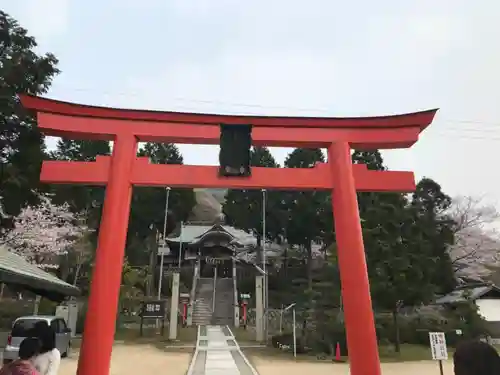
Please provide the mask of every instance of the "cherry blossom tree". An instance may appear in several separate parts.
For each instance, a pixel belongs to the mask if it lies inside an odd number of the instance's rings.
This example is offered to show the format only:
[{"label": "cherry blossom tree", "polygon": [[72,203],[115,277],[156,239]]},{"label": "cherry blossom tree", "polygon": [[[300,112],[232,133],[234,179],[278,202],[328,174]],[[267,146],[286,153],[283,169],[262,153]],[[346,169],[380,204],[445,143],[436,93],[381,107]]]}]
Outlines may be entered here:
[{"label": "cherry blossom tree", "polygon": [[464,276],[481,278],[491,274],[491,266],[500,265],[500,237],[494,226],[498,223],[500,215],[494,206],[490,205],[484,203],[483,199],[472,197],[459,197],[454,199],[451,207],[447,214],[456,222],[455,233],[455,244],[450,247],[449,251],[458,277]]},{"label": "cherry blossom tree", "polygon": [[[13,219],[13,228],[0,234],[0,245],[5,245],[12,251],[23,256],[26,260],[46,268],[54,267],[58,267],[55,260],[57,256],[65,254],[83,237],[88,230],[82,219],[81,215],[71,212],[68,204],[58,205],[53,204],[50,197],[46,195],[40,195],[40,203],[36,206],[28,206],[23,209],[18,216]],[[50,262],[54,262],[51,266]]]}]

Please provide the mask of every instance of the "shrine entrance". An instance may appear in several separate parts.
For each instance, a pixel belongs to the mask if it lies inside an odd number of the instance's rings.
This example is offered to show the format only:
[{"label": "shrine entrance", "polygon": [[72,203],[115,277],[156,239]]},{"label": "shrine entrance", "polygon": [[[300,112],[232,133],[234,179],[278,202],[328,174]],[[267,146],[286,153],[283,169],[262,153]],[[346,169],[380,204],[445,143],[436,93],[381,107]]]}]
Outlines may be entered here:
[{"label": "shrine entrance", "polygon": [[203,278],[215,277],[218,278],[233,278],[233,262],[232,258],[228,257],[224,258],[219,258],[205,257],[200,260],[200,276]]},{"label": "shrine entrance", "polygon": [[[112,156],[99,157],[93,162],[43,161],[41,181],[51,183],[68,183],[106,186],[106,194],[89,299],[88,308],[78,366],[78,375],[108,375],[115,330],[117,309],[129,215],[132,186],[197,187],[213,188],[303,190],[329,190],[332,194],[332,198],[348,350],[351,375],[380,375],[380,366],[367,269],[357,201],[357,191],[410,192],[416,188],[412,172],[370,171],[363,165],[352,165],[350,149],[379,149],[406,148],[417,142],[420,133],[433,121],[436,110],[394,116],[353,118],[278,117],[217,115],[129,110],[86,106],[30,96],[21,96],[22,105],[37,112],[38,127],[44,134],[72,139],[96,139],[114,142]],[[225,127],[252,125],[252,144],[260,146],[323,148],[328,150],[328,162],[309,168],[254,168],[244,177],[221,177],[217,167],[159,164],[150,164],[147,158],[137,157],[137,142],[219,144],[222,123]]]}]

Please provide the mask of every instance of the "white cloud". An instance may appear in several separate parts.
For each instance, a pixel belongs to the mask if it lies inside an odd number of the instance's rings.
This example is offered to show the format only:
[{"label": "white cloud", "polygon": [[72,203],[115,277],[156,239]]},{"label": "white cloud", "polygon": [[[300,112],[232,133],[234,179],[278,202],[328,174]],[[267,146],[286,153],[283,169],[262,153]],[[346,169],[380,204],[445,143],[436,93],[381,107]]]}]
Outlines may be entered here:
[{"label": "white cloud", "polygon": [[50,44],[51,39],[63,36],[68,31],[70,12],[70,0],[23,0],[9,2],[6,11],[21,22],[21,25],[29,30],[30,34],[35,36],[39,45],[45,45]]}]

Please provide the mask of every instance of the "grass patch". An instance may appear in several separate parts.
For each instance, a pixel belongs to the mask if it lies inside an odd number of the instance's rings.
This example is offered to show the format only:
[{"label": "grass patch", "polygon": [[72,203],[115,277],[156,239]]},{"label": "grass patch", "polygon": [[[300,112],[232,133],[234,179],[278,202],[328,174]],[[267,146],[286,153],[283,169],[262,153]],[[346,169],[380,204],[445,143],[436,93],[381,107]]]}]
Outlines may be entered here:
[{"label": "grass patch", "polygon": [[[402,344],[400,353],[396,353],[393,345],[384,345],[379,347],[379,352],[380,358],[382,362],[398,362],[411,361],[432,360],[431,351],[429,347],[421,345]],[[449,351],[449,358],[453,355],[451,351]]]},{"label": "grass patch", "polygon": [[256,342],[256,333],[254,330],[250,329],[244,329],[243,327],[239,327],[237,328],[231,328],[231,330],[235,338],[239,345],[243,345],[246,343],[250,343],[255,344]]},{"label": "grass patch", "polygon": [[[161,335],[159,330],[151,328],[143,329],[142,337],[139,329],[120,329],[116,331],[114,340],[122,344],[149,344],[161,347],[170,346],[179,346],[192,345],[193,347],[196,345],[197,331],[197,327],[188,327],[178,328],[176,340],[168,340],[168,327],[165,327],[164,335]],[[72,347],[76,349],[80,347],[81,343],[81,338],[74,338],[72,341]]]},{"label": "grass patch", "polygon": [[[432,359],[430,349],[429,347],[416,345],[402,344],[400,353],[395,353],[393,346],[380,346],[379,349],[380,358],[381,362],[398,362],[413,361],[430,360]],[[254,358],[271,358],[279,360],[289,360],[293,359],[293,353],[270,347],[264,347],[262,348],[242,348],[242,350],[249,359]],[[322,357],[315,354],[297,354],[297,361],[329,362],[331,363],[334,358],[333,356],[328,356]],[[452,352],[449,352],[449,358],[452,358]],[[343,360],[348,361],[348,357],[344,357]]]}]

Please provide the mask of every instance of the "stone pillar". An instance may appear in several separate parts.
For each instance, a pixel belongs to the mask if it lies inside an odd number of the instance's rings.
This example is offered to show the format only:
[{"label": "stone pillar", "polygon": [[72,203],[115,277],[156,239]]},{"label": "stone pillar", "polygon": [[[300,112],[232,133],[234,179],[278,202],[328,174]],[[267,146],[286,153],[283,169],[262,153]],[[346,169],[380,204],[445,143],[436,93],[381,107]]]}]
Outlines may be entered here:
[{"label": "stone pillar", "polygon": [[263,281],[264,277],[259,275],[260,276],[256,276],[255,280],[256,292],[255,290],[256,310],[256,341],[261,342],[265,341],[264,334],[264,316],[263,293]]},{"label": "stone pillar", "polygon": [[192,326],[193,313],[194,311],[196,300],[196,293],[197,285],[200,275],[200,260],[198,256],[197,262],[195,264],[193,282],[188,308],[187,317],[187,326]]},{"label": "stone pillar", "polygon": [[169,339],[174,341],[177,337],[178,319],[179,297],[179,293],[180,273],[175,271],[172,276],[172,291],[170,312],[169,331]]},{"label": "stone pillar", "polygon": [[38,315],[40,303],[41,301],[41,297],[40,295],[36,295],[34,303],[33,315]]}]

